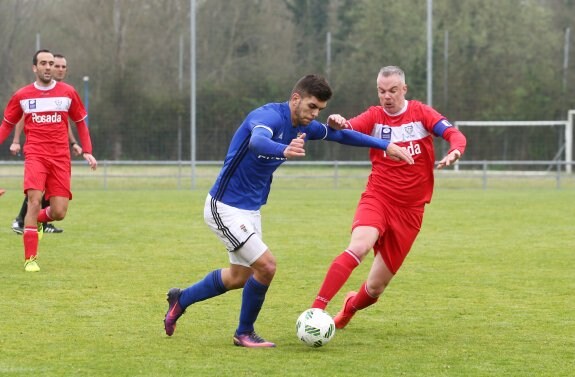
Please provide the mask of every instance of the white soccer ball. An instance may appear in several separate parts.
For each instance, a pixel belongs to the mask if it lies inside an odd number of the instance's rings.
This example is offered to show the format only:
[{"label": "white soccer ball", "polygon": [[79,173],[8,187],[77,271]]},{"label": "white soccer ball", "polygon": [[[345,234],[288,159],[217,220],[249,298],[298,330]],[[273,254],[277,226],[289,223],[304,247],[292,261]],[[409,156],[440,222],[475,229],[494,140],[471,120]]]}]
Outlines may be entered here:
[{"label": "white soccer ball", "polygon": [[335,333],[335,325],[333,319],[326,311],[316,308],[312,308],[304,311],[298,318],[296,324],[296,333],[298,338],[306,345],[312,347],[321,347],[329,342],[333,337]]}]

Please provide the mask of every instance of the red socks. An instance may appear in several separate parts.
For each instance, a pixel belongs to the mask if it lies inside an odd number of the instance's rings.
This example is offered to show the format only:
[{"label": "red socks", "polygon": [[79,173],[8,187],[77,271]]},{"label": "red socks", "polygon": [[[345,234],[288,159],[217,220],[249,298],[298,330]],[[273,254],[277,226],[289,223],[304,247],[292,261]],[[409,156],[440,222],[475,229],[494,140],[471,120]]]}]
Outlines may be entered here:
[{"label": "red socks", "polygon": [[357,311],[365,308],[377,302],[379,297],[374,297],[370,296],[367,290],[366,286],[366,282],[364,282],[361,287],[357,294],[351,299],[347,303],[346,307],[344,309],[344,313],[349,314],[353,314]]},{"label": "red socks", "polygon": [[37,220],[38,222],[43,223],[54,221],[53,220],[48,214],[50,207],[47,207],[43,209],[42,209],[39,214]]},{"label": "red socks", "polygon": [[319,292],[312,305],[313,308],[325,309],[328,303],[343,286],[350,276],[352,272],[360,263],[360,259],[349,250],[346,250],[334,259],[325,277]]},{"label": "red socks", "polygon": [[28,259],[33,256],[37,256],[38,242],[38,232],[36,227],[25,227],[23,237],[24,249],[25,259]]},{"label": "red socks", "polygon": [[[38,247],[38,230],[36,226],[26,226],[24,229],[23,239],[24,247],[24,253],[26,261],[32,257],[37,255]],[[39,215],[36,222],[43,223],[49,222],[53,220],[48,214],[50,207],[46,207],[40,211]]]}]

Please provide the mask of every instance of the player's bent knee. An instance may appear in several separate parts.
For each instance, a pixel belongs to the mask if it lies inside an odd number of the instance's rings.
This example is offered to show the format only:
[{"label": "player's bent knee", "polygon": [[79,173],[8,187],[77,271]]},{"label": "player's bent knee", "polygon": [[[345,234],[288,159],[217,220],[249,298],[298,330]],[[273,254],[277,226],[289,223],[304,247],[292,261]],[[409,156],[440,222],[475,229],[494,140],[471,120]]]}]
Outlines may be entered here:
[{"label": "player's bent knee", "polygon": [[372,297],[378,297],[383,293],[390,282],[390,280],[379,280],[371,281],[368,277],[368,280],[366,286],[367,293]]},{"label": "player's bent knee", "polygon": [[276,271],[276,265],[275,261],[271,261],[267,263],[261,263],[256,266],[252,266],[254,269],[254,275],[257,280],[265,284],[269,284],[272,281]]},{"label": "player's bent knee", "polygon": [[387,285],[383,285],[381,286],[371,286],[373,287],[368,286],[367,289],[366,287],[368,295],[375,298],[380,296],[384,291]]},{"label": "player's bent knee", "polygon": [[60,221],[64,219],[66,215],[66,211],[64,210],[56,210],[52,209],[50,212],[50,218],[55,221]]},{"label": "player's bent knee", "polygon": [[269,260],[264,263],[259,263],[252,265],[254,272],[254,278],[258,281],[263,284],[269,285],[273,279],[275,275],[276,269],[276,265],[275,260]]}]

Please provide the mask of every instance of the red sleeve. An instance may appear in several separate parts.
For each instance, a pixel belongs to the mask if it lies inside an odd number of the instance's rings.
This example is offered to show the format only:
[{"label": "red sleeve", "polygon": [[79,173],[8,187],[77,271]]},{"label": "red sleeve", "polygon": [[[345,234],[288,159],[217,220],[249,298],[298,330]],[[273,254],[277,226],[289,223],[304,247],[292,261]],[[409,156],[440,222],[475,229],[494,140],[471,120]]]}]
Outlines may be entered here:
[{"label": "red sleeve", "polygon": [[17,122],[22,118],[23,111],[19,104],[19,101],[15,99],[15,96],[13,96],[8,103],[5,110],[4,114],[4,118],[0,127],[0,144],[2,144],[12,131]]},{"label": "red sleeve", "polygon": [[374,107],[370,107],[364,112],[351,119],[346,122],[346,128],[351,129],[355,131],[369,135],[371,135],[374,126],[376,122],[375,119],[375,112]]},{"label": "red sleeve", "polygon": [[87,153],[92,154],[92,148],[91,139],[89,133],[88,128],[84,120],[80,120],[76,125],[81,146],[84,153]]},{"label": "red sleeve", "polygon": [[[71,99],[71,105],[69,111],[69,115],[72,121],[78,124],[82,120],[83,120],[87,117],[87,113],[83,104],[76,90],[71,86],[69,94]],[[81,146],[84,148],[84,145]]]},{"label": "red sleeve", "polygon": [[463,133],[454,127],[448,127],[444,132],[442,136],[444,139],[450,143],[449,153],[456,149],[463,155],[465,151],[466,145],[466,138]]},{"label": "red sleeve", "polygon": [[5,109],[4,116],[4,121],[7,122],[13,126],[17,124],[22,117],[24,112],[20,104],[20,99],[17,92],[10,100],[7,105]]},{"label": "red sleeve", "polygon": [[0,144],[2,144],[11,133],[14,127],[14,125],[9,123],[5,120],[3,120],[1,125],[0,126]]}]

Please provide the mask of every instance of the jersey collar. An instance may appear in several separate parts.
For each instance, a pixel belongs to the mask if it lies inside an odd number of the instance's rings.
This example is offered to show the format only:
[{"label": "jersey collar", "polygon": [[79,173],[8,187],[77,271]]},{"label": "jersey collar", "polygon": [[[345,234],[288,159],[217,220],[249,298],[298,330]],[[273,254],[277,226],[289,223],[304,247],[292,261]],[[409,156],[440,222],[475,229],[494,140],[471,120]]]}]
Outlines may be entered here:
[{"label": "jersey collar", "polygon": [[33,83],[35,88],[39,90],[44,91],[50,90],[54,88],[56,84],[56,81],[54,80],[52,80],[50,84],[51,85],[45,86],[39,86],[36,81]]},{"label": "jersey collar", "polygon": [[391,114],[385,110],[386,109],[382,107],[385,113],[390,116],[397,116],[402,114],[406,112],[407,110],[408,104],[408,100],[405,100],[404,107],[403,105],[402,109],[395,113]]}]

